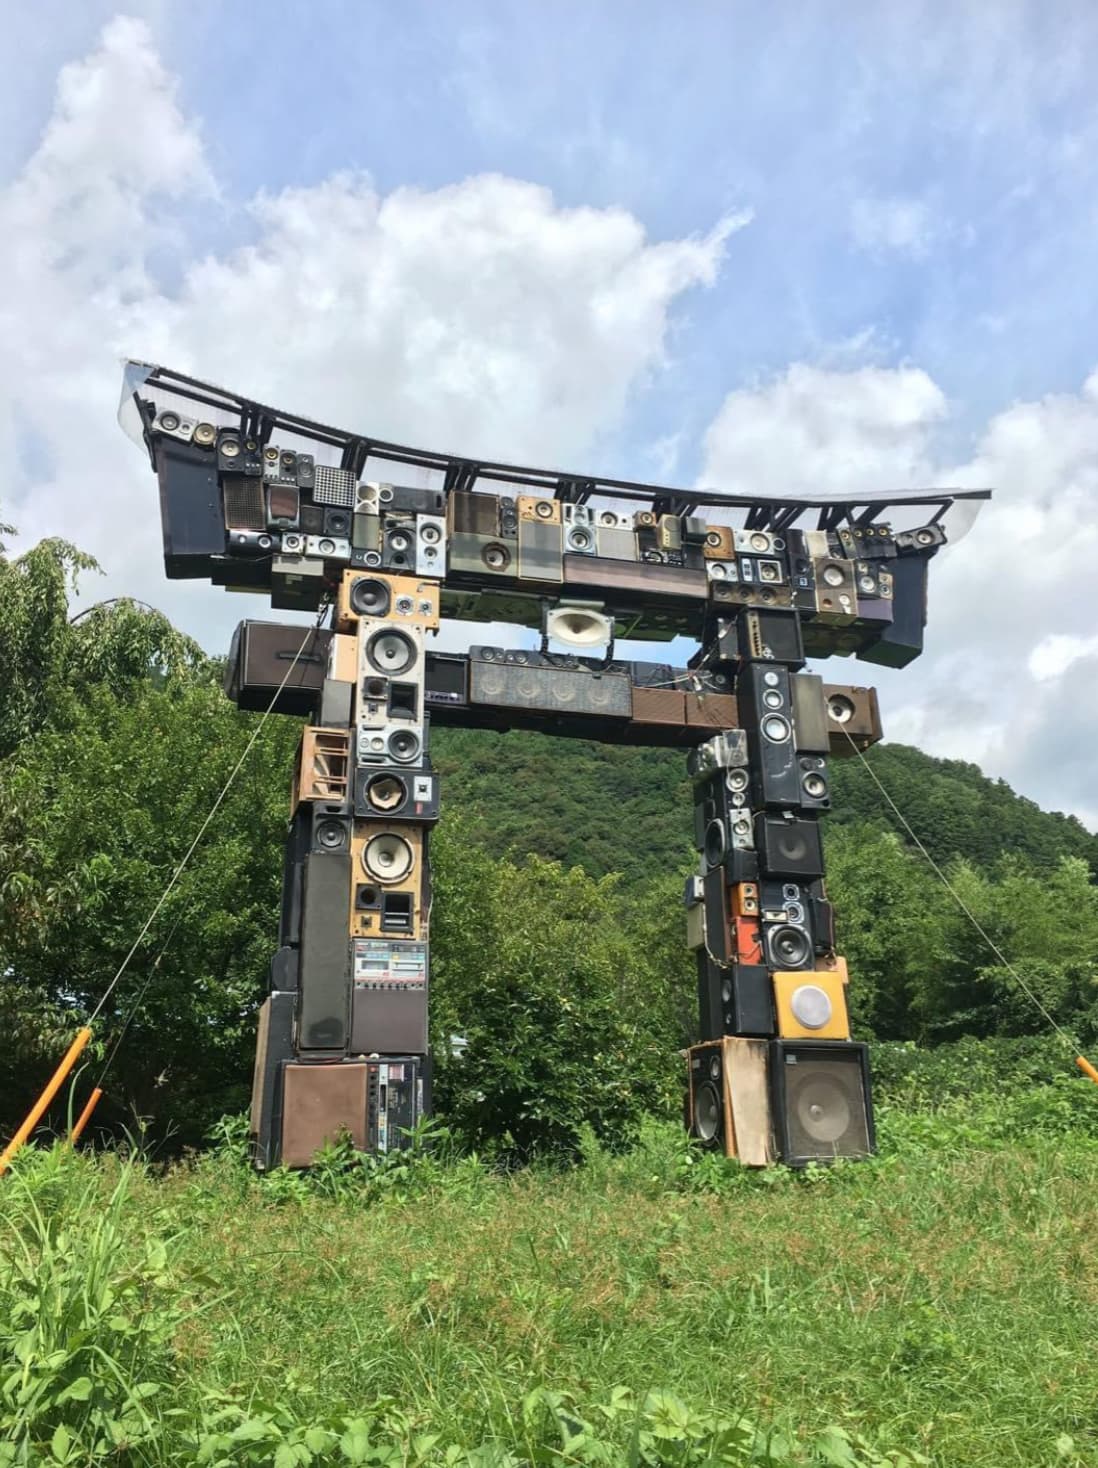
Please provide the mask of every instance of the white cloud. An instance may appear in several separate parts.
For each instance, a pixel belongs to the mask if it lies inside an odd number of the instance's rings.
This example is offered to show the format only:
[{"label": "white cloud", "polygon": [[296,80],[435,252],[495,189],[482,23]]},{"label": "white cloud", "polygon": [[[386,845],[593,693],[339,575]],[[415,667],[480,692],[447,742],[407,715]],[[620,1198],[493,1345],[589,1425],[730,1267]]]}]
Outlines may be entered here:
[{"label": "white cloud", "polygon": [[730,392],[707,433],[701,483],[724,490],[818,494],[858,492],[918,481],[927,471],[927,452],[931,431],[946,415],[946,397],[926,373],[916,368],[888,369],[867,366],[854,371],[833,371],[799,362],[767,385]]},{"label": "white cloud", "polygon": [[124,354],[165,362],[286,407],[382,437],[486,456],[563,464],[586,463],[598,435],[614,427],[628,400],[662,366],[670,315],[682,292],[714,282],[727,239],[749,216],[726,216],[705,236],[653,243],[625,209],[561,208],[544,187],[486,174],[431,192],[402,187],[382,197],[362,175],[342,174],[250,202],[253,242],[228,254],[192,257],[188,241],[196,221],[208,239],[210,214],[221,207],[197,126],[180,112],[175,90],[141,21],[116,20],[107,27],[94,54],[60,73],[54,110],[37,150],[0,198],[0,273],[3,289],[7,462],[21,449],[24,467],[5,507],[28,541],[63,528],[111,571],[106,591],[127,590],[163,606],[213,648],[223,645],[237,616],[259,610],[204,586],[172,586],[162,579],[154,479],[113,422]]},{"label": "white cloud", "polygon": [[935,454],[934,429],[946,419],[946,397],[926,374],[913,368],[833,371],[797,364],[774,383],[729,394],[708,433],[704,483],[765,493],[815,490],[821,493],[943,485],[995,489],[969,536],[939,555],[931,565],[926,654],[902,672],[833,661],[828,667],[835,681],[874,681],[880,686],[887,736],[947,757],[969,759],[1044,802],[1098,820],[1089,734],[1098,718],[1094,673],[1098,666],[1098,578],[1098,370],[1078,392],[1013,405],[990,420],[967,460],[950,466]]},{"label": "white cloud", "polygon": [[927,253],[937,232],[936,225],[929,207],[925,201],[915,198],[893,197],[889,198],[857,198],[852,205],[850,219],[851,236],[858,247],[873,253],[892,251],[919,259]]}]

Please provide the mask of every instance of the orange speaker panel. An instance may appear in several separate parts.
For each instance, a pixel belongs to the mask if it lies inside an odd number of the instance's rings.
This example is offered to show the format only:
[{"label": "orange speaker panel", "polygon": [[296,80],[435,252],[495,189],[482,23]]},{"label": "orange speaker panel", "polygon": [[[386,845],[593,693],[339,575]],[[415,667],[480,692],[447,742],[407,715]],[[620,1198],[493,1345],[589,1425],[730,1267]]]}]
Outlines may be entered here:
[{"label": "orange speaker panel", "polygon": [[356,611],[352,603],[352,590],[357,582],[365,580],[385,583],[390,593],[388,610],[371,615],[379,621],[401,623],[431,630],[438,629],[440,618],[440,585],[439,581],[412,576],[397,576],[366,569],[352,568],[344,571],[340,587],[335,620],[336,628],[344,632],[354,632],[364,614]]},{"label": "orange speaker panel", "polygon": [[731,888],[733,916],[737,918],[758,918],[759,912],[759,897],[757,884],[752,882],[735,883]]},{"label": "orange speaker panel", "polygon": [[427,878],[423,829],[410,824],[360,821],[355,820],[352,837],[352,860],[350,930],[352,937],[393,937],[421,941],[426,937],[427,915],[425,910]]},{"label": "orange speaker panel", "polygon": [[734,917],[732,922],[734,947],[737,958],[741,963],[751,965],[761,965],[763,961],[760,923],[757,919],[742,917]]},{"label": "orange speaker panel", "polygon": [[787,1039],[846,1040],[850,1038],[845,986],[841,974],[833,971],[800,971],[775,971],[773,979],[779,1038]]}]

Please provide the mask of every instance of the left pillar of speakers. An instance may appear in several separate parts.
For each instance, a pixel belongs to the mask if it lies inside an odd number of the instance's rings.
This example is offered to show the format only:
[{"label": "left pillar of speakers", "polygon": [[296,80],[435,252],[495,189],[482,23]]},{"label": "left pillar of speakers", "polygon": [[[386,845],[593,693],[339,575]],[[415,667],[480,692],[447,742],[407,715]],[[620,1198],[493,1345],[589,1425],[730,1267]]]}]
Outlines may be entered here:
[{"label": "left pillar of speakers", "polygon": [[430,1066],[428,1031],[430,883],[429,834],[439,814],[438,777],[430,766],[424,689],[425,639],[439,627],[438,582],[350,570],[343,576],[326,677],[313,723],[304,730],[294,772],[284,866],[279,948],[272,962],[270,992],[260,1012],[252,1106],[253,1157],[257,1167],[309,1166],[319,1148],[346,1133],[360,1151],[384,1152],[407,1145],[410,1128],[430,1109]]}]

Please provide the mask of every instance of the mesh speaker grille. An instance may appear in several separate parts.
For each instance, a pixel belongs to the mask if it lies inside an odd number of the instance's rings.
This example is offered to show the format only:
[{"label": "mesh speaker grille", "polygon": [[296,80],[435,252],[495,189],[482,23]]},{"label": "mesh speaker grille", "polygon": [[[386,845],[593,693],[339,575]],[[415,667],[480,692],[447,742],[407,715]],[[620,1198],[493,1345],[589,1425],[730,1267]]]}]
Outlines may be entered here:
[{"label": "mesh speaker grille", "polygon": [[825,1160],[868,1156],[871,1151],[863,1053],[859,1048],[826,1050],[786,1050],[780,1058],[789,1160]]},{"label": "mesh speaker grille", "polygon": [[357,484],[356,476],[350,471],[323,465],[315,465],[315,476],[314,499],[316,503],[348,509],[353,509]]},{"label": "mesh speaker grille", "polygon": [[566,713],[585,713],[610,717],[630,718],[632,710],[631,684],[627,676],[613,674],[595,675],[586,671],[524,665],[472,661],[470,665],[470,702],[509,707],[535,708]]},{"label": "mesh speaker grille", "polygon": [[266,508],[262,481],[256,478],[237,478],[227,477],[224,483],[224,508],[226,529],[263,531],[266,526]]}]

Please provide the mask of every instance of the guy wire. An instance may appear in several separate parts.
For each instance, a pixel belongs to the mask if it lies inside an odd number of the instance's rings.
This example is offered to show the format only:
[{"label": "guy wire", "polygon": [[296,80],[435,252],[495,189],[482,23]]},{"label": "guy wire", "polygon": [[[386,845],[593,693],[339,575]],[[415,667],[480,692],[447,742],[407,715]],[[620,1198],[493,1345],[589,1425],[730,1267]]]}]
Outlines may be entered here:
[{"label": "guy wire", "polygon": [[846,728],[841,726],[845,735],[870,777],[914,844],[992,952],[1049,1024],[1071,1049],[1076,1049],[1074,1040],[1052,1015],[991,937],[945,874],[911,826]]},{"label": "guy wire", "polygon": [[93,1010],[87,1022],[88,1027],[95,1021],[127,968],[135,953],[190,860],[194,852],[229,791],[235,779],[259,737],[279,697],[310,640],[319,629],[328,607],[326,603],[320,610],[314,624],[309,629],[247,744],[187,851],[173,873],[168,883],[125,958]]}]

